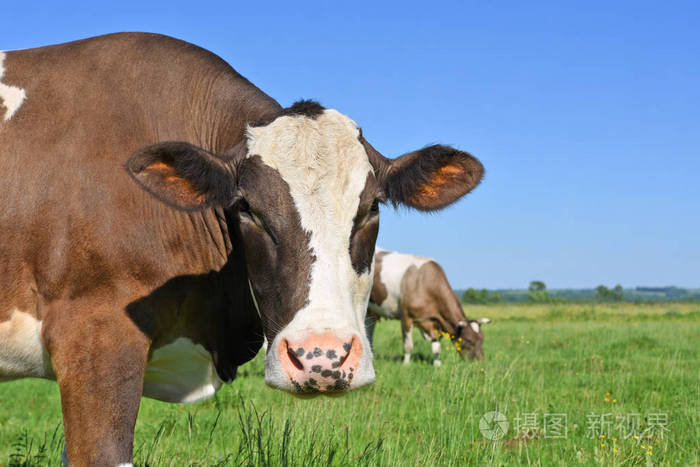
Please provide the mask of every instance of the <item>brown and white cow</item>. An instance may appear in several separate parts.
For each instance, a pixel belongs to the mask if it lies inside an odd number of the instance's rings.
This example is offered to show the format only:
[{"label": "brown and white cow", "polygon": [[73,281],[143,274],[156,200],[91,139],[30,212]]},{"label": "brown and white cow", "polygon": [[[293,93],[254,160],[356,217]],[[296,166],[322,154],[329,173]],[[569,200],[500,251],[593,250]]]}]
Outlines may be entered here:
[{"label": "brown and white cow", "polygon": [[30,376],[57,380],[60,388],[68,458],[73,465],[114,465],[131,462],[134,425],[142,395],[170,402],[192,402],[211,395],[225,382],[233,381],[237,367],[255,356],[265,336],[271,344],[266,354],[265,379],[268,385],[291,392],[312,393],[347,391],[373,382],[372,352],[363,325],[372,282],[374,246],[378,230],[378,205],[386,201],[426,211],[441,209],[478,185],[484,169],[471,155],[445,146],[430,146],[391,161],[372,148],[352,119],[307,100],[284,109],[212,53],[187,43],[160,35],[127,32],[37,49],[0,53],[0,232],[0,381]]},{"label": "brown and white cow", "polygon": [[414,324],[420,329],[424,338],[431,342],[434,366],[440,366],[440,338],[445,334],[449,335],[462,358],[477,359],[483,357],[483,345],[484,337],[481,326],[490,322],[488,318],[469,320],[465,315],[459,300],[450,285],[442,268],[433,259],[376,248],[374,280],[366,320],[367,333],[371,344],[376,323],[381,318],[401,320],[404,354],[403,364],[409,364],[413,347],[412,330]]}]

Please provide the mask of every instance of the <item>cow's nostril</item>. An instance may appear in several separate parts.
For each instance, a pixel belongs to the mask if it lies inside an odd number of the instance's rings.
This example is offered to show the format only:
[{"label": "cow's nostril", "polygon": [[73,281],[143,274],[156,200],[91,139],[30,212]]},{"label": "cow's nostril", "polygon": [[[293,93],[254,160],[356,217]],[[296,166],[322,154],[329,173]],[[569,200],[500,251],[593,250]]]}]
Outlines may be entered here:
[{"label": "cow's nostril", "polygon": [[302,364],[287,343],[287,354],[291,362],[297,369],[301,370],[305,369],[304,368]]},{"label": "cow's nostril", "polygon": [[[345,354],[342,358],[339,366],[342,367],[346,360],[347,360],[351,353],[352,346],[352,342],[347,342],[343,344],[343,349],[344,349],[346,353]],[[354,337],[353,340],[354,342]]]}]

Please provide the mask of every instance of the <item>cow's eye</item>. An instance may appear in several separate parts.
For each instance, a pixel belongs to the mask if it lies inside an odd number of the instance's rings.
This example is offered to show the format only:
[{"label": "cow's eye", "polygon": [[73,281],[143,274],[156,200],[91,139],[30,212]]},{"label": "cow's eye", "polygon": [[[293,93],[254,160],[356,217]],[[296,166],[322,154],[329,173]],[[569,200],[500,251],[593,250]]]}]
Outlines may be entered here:
[{"label": "cow's eye", "polygon": [[252,215],[252,212],[248,203],[245,199],[241,199],[238,204],[239,208],[239,212],[245,214]]},{"label": "cow's eye", "polygon": [[240,216],[249,220],[250,220],[261,227],[263,226],[257,215],[254,213],[249,204],[245,199],[241,199],[238,204],[239,207],[238,210]]},{"label": "cow's eye", "polygon": [[238,203],[239,218],[243,221],[254,224],[258,228],[266,233],[275,244],[277,244],[277,239],[268,226],[251,208],[249,204],[245,199],[241,199]]},{"label": "cow's eye", "polygon": [[370,212],[373,213],[378,213],[379,211],[379,203],[380,203],[379,199],[375,199],[372,204],[370,208]]}]

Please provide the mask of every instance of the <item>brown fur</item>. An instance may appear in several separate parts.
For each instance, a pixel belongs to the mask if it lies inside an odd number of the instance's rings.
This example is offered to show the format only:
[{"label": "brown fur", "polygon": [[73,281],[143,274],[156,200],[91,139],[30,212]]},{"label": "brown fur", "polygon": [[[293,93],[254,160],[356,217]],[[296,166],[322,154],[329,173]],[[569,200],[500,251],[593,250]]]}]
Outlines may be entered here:
[{"label": "brown fur", "polygon": [[[351,232],[350,245],[350,256],[354,270],[359,274],[365,273],[371,268],[376,240],[379,228],[379,214],[376,196],[380,192],[376,179],[372,174],[368,174],[364,188],[360,195],[359,209],[353,221],[353,227]],[[373,208],[377,208],[376,212]]]},{"label": "brown fur", "polygon": [[[43,321],[43,336],[61,389],[68,453],[72,465],[130,463],[133,432],[148,351],[185,334],[219,356],[218,368],[223,377],[235,374],[235,366],[253,356],[262,338],[250,340],[247,320],[260,330],[258,317],[248,298],[245,270],[228,261],[238,253],[233,252],[222,211],[215,209],[188,213],[174,211],[134,184],[123,169],[131,152],[161,140],[190,141],[210,151],[222,152],[242,139],[246,120],[277,112],[280,107],[215,56],[189,44],[160,36],[139,34],[122,34],[7,54],[4,82],[23,86],[29,96],[14,117],[0,126],[0,173],[13,183],[3,184],[0,226],[5,234],[0,251],[3,284],[0,288],[0,322],[8,319],[11,308],[18,308]],[[231,316],[223,321],[205,317],[209,315]],[[240,326],[245,329],[245,340],[229,341],[241,337]]]},{"label": "brown fur", "polygon": [[373,281],[373,285],[370,297],[370,300],[372,303],[379,304],[383,303],[387,296],[387,290],[385,285],[381,281],[382,258],[389,252],[386,251],[381,251],[376,253],[374,258],[375,264],[374,277]]}]

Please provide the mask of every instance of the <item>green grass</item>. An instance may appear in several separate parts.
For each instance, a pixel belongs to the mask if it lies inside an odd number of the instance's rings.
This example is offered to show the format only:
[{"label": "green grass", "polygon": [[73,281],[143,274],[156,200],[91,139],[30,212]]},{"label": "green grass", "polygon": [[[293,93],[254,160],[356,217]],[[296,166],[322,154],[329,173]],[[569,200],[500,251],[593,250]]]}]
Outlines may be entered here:
[{"label": "green grass", "polygon": [[[410,367],[402,367],[399,322],[380,322],[376,331],[375,385],[337,398],[299,399],[264,386],[261,356],[240,369],[239,377],[210,400],[185,407],[143,399],[136,430],[135,461],[138,465],[499,465],[522,464],[551,465],[595,464],[604,465],[697,465],[700,459],[700,304],[613,305],[533,305],[479,306],[466,308],[470,317],[488,316],[494,321],[486,328],[485,361],[476,363],[462,362],[443,339],[443,367],[432,368],[429,345],[415,332],[414,361]],[[0,466],[59,464],[63,441],[57,385],[50,381],[24,380],[0,385]],[[618,423],[628,414],[640,414],[643,430],[648,414],[665,414],[669,418],[662,436],[657,431],[648,438],[625,437]],[[502,441],[490,441],[481,434],[478,424],[483,414],[496,409],[508,417],[511,427]],[[543,416],[554,413],[567,414],[567,438],[557,440],[544,430]],[[590,432],[592,416],[612,421],[609,433]],[[524,426],[529,413],[537,415],[534,423],[515,429],[517,416]]]}]

